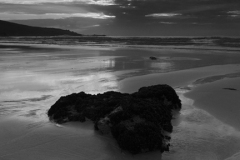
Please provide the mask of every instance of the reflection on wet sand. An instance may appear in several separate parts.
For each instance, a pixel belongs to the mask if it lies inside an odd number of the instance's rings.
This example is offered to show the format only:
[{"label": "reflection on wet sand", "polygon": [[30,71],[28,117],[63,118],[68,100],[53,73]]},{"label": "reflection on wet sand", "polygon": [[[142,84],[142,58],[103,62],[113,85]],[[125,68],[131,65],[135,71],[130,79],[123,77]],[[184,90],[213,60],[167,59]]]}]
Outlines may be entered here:
[{"label": "reflection on wet sand", "polygon": [[151,68],[156,68],[162,71],[163,72],[171,71],[172,69],[170,68],[175,66],[173,66],[174,64],[175,63],[165,62],[157,62],[155,63],[151,63]]}]

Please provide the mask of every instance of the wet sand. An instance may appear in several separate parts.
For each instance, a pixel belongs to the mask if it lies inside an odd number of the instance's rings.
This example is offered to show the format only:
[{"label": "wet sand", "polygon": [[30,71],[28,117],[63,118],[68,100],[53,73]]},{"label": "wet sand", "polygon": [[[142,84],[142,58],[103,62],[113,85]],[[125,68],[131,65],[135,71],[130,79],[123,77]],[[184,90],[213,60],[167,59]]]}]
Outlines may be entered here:
[{"label": "wet sand", "polygon": [[240,76],[235,78],[229,78],[223,76],[222,79],[216,80],[212,82],[205,83],[195,87],[191,91],[186,94],[186,96],[192,99],[194,99],[194,105],[200,108],[205,110],[211,114],[225,123],[226,123],[234,127],[238,130],[240,131]]},{"label": "wet sand", "polygon": [[[201,51],[163,49],[165,50],[155,50],[103,48],[86,48],[51,48],[42,47],[42,49],[36,48],[28,48],[2,49],[0,56],[0,125],[1,129],[0,134],[0,160],[19,159],[57,159],[116,160],[147,159],[180,160],[204,160],[208,159],[215,160],[238,160],[240,149],[240,137],[238,120],[240,116],[239,107],[239,93],[240,89],[239,82],[240,63],[239,54],[235,53]],[[74,92],[85,91],[89,93],[97,93],[112,90],[124,92],[133,92],[143,86],[153,85],[160,83],[169,84],[175,88],[183,103],[183,108],[179,116],[172,122],[175,126],[172,136],[170,152],[162,155],[158,152],[133,156],[120,150],[116,144],[111,138],[103,136],[95,132],[91,122],[83,123],[68,123],[60,126],[50,122],[46,114],[48,109],[60,96],[69,94]],[[149,54],[159,57],[159,61],[152,61],[148,59]],[[217,57],[216,61],[212,62]]]},{"label": "wet sand", "polygon": [[123,86],[121,91],[127,91],[131,92],[145,84],[149,85],[161,83],[166,83],[171,85],[175,88],[183,103],[183,107],[179,116],[173,124],[175,125],[171,141],[172,147],[169,153],[163,153],[163,160],[188,159],[199,159],[203,160],[207,159],[220,160],[225,159],[238,160],[240,157],[238,153],[240,145],[240,136],[239,123],[240,111],[239,102],[240,97],[239,90],[240,86],[239,85],[240,79],[239,75],[240,67],[239,65],[223,65],[221,66],[215,66],[179,71],[161,74],[157,74],[135,77],[121,81],[120,86]]}]

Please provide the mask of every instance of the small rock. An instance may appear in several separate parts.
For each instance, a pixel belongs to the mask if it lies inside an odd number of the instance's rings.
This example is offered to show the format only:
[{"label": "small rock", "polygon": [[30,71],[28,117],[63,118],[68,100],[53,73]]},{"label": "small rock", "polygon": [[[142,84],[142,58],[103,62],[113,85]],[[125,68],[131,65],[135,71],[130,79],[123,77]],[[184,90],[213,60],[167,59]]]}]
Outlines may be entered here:
[{"label": "small rock", "polygon": [[157,60],[157,57],[154,57],[152,56],[148,58],[151,60]]}]

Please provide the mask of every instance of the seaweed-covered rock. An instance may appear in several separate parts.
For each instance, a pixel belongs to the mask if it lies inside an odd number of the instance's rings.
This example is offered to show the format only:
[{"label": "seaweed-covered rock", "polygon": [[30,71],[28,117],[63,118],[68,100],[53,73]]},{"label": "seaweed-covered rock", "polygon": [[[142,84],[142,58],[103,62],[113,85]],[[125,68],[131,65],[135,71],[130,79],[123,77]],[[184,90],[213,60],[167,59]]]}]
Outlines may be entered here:
[{"label": "seaweed-covered rock", "polygon": [[152,56],[148,58],[151,60],[157,60],[157,57],[154,57]]},{"label": "seaweed-covered rock", "polygon": [[170,138],[166,133],[171,133],[173,128],[171,124],[172,116],[172,110],[181,110],[181,102],[174,89],[167,85],[157,85],[153,86],[145,87],[139,89],[139,91],[132,94],[126,94],[110,91],[102,94],[92,95],[81,92],[77,94],[75,93],[61,98],[49,109],[48,114],[51,120],[55,121],[57,123],[62,123],[72,121],[79,121],[84,122],[87,118],[93,121],[95,125],[95,129],[104,134],[112,134],[121,148],[122,149],[134,154],[151,151],[160,150],[161,152],[168,151]]}]

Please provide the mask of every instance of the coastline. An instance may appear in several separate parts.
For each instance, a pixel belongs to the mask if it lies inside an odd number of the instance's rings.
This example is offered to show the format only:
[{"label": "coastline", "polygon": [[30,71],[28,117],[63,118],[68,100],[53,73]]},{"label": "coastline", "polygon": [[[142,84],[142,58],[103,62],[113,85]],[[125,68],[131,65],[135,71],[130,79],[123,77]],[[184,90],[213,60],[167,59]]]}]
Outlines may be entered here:
[{"label": "coastline", "polygon": [[[191,103],[194,108],[202,110],[213,117],[214,117],[215,121],[208,121],[205,123],[214,123],[213,128],[216,132],[214,136],[219,136],[223,139],[231,137],[234,138],[232,142],[229,146],[229,148],[234,148],[235,145],[239,146],[240,132],[240,106],[239,108],[240,100],[240,77],[238,76],[239,72],[238,72],[236,77],[227,77],[228,74],[220,76],[222,78],[216,79],[212,76],[201,79],[202,83],[198,81],[197,85],[193,85],[190,90],[183,94],[187,100],[189,97],[192,101]],[[240,150],[236,150],[232,150],[233,155],[226,155],[223,160],[236,160],[240,159]],[[199,117],[199,121],[203,121],[204,117]],[[195,82],[199,80],[198,78]]]},{"label": "coastline", "polygon": [[240,106],[239,108],[240,100],[240,83],[239,85],[240,80],[240,76],[235,78],[227,78],[227,76],[221,79],[206,83],[200,84],[192,88],[189,92],[184,95],[189,98],[194,99],[194,101],[193,105],[204,110],[205,110],[223,122],[232,126],[237,130],[240,131]]},{"label": "coastline", "polygon": [[136,45],[116,44],[91,44],[93,43],[88,44],[84,43],[76,44],[59,44],[55,43],[51,44],[45,43],[36,43],[16,42],[0,42],[0,45],[6,45],[12,46],[10,45],[17,46],[29,46],[38,47],[61,48],[66,48],[77,49],[81,48],[88,49],[88,48],[95,49],[118,49],[122,48],[131,49],[144,49],[148,50],[152,49],[153,50],[166,49],[179,50],[177,49],[184,50],[194,50],[213,51],[222,51],[235,52],[239,52],[240,50],[240,48],[238,47],[228,47],[205,45],[200,46],[194,45],[148,45]]},{"label": "coastline", "polygon": [[165,73],[161,73],[151,74],[140,76],[136,76],[131,78],[123,79],[119,84],[119,90],[123,92],[133,92],[141,86],[147,85],[162,84],[168,84],[173,87],[176,88],[182,87],[186,88],[192,87],[192,83],[199,79],[216,75],[222,74],[226,74],[238,72],[239,68],[240,70],[240,65],[236,64],[232,64],[228,65],[219,65],[203,67],[196,68],[177,71],[174,71]]}]

